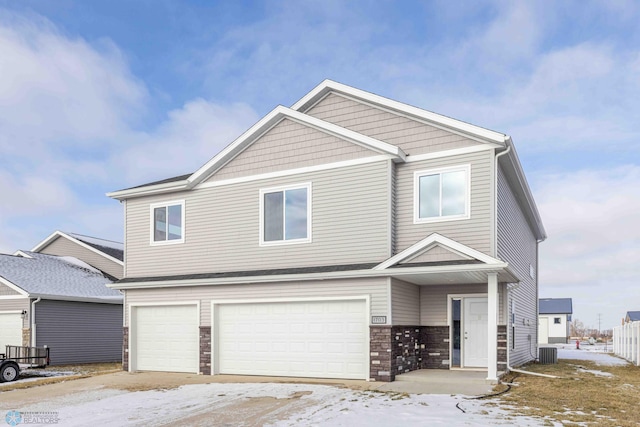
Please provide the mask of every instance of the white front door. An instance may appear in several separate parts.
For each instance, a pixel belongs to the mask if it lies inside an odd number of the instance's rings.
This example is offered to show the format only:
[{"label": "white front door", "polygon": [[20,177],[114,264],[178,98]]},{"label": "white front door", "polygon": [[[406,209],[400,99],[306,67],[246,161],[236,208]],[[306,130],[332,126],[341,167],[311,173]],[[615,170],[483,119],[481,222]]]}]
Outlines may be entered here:
[{"label": "white front door", "polygon": [[488,302],[486,297],[467,297],[463,299],[463,316],[462,339],[463,367],[479,367],[486,368],[488,364]]}]

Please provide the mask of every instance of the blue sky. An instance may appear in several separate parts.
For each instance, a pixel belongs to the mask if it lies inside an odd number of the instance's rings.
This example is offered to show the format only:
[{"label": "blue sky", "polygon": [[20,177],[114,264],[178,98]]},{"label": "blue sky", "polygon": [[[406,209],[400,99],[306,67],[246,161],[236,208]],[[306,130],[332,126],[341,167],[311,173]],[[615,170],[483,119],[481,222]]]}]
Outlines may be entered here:
[{"label": "blue sky", "polygon": [[247,1],[223,2],[113,1],[108,2],[0,0],[0,192],[3,202],[0,212],[0,252],[29,249],[57,229],[122,240],[122,212],[118,203],[103,196],[106,192],[193,171],[278,104],[290,105],[326,78],[508,134],[514,139],[550,238],[541,245],[541,297],[573,297],[576,317],[595,328],[601,312],[603,327],[616,325],[627,310],[640,310],[640,225],[640,25],[640,3],[631,1],[535,1],[428,2],[342,1]]}]

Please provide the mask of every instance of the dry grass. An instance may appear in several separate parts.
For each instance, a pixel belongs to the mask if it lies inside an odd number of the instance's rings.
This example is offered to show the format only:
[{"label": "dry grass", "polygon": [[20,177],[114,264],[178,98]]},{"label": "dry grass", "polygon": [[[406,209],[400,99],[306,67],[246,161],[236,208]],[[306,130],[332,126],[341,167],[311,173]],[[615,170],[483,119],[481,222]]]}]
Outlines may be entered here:
[{"label": "dry grass", "polygon": [[[561,360],[556,365],[530,365],[525,368],[529,371],[560,376],[560,380],[513,373],[503,380],[516,382],[509,393],[503,395],[501,401],[511,406],[514,412],[524,415],[542,417],[550,421],[580,423],[584,425],[611,426],[640,426],[640,368],[631,365],[621,366],[601,366],[589,361],[579,360]],[[613,377],[600,376],[590,372],[580,372],[581,369],[612,373]]]},{"label": "dry grass", "polygon": [[71,372],[75,374],[56,377],[43,377],[34,381],[11,383],[3,383],[3,386],[0,390],[2,392],[13,390],[25,389],[44,385],[51,384],[84,378],[116,372],[122,370],[122,365],[119,361],[118,363],[95,363],[89,364],[61,365],[51,366],[45,369],[48,371]]}]

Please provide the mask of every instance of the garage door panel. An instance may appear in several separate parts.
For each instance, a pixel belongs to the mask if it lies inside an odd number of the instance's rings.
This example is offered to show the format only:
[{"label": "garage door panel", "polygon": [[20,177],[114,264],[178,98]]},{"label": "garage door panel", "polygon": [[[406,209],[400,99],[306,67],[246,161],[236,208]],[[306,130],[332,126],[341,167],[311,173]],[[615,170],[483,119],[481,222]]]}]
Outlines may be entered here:
[{"label": "garage door panel", "polygon": [[227,374],[294,376],[330,378],[350,378],[363,379],[368,377],[368,319],[364,300],[349,301],[325,301],[270,303],[222,304],[218,308],[218,364],[220,373]]},{"label": "garage door panel", "polygon": [[6,345],[15,345],[19,346],[22,345],[22,317],[20,313],[0,313],[0,353],[4,353]]},{"label": "garage door panel", "polygon": [[134,369],[140,370],[183,372],[198,372],[199,358],[199,335],[197,305],[180,305],[178,306],[148,306],[134,307],[134,315],[132,320],[134,324],[134,347],[132,356],[135,360]]}]

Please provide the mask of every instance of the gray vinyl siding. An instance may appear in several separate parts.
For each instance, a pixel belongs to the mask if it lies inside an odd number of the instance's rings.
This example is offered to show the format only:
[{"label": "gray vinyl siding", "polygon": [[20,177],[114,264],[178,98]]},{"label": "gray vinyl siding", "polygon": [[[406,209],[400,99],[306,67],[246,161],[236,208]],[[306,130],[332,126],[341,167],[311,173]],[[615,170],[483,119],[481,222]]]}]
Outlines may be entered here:
[{"label": "gray vinyl siding", "polygon": [[211,301],[301,298],[311,298],[361,296],[369,296],[371,316],[388,316],[388,280],[384,278],[373,278],[371,279],[327,280],[296,282],[265,283],[231,285],[199,286],[126,290],[126,297],[127,308],[126,313],[128,325],[129,306],[139,303],[149,304],[158,303],[169,303],[192,302],[196,301],[200,303],[200,321],[202,326],[211,326]]},{"label": "gray vinyl siding", "polygon": [[9,296],[20,295],[20,293],[9,287],[1,283],[0,284],[0,296]]},{"label": "gray vinyl siding", "polygon": [[[396,249],[398,253],[422,239],[435,232],[486,254],[492,255],[492,222],[493,196],[492,175],[493,154],[492,149],[475,153],[397,165],[397,240]],[[469,219],[428,223],[414,224],[414,172],[453,166],[461,166],[470,165],[471,181],[470,198],[471,202]]]},{"label": "gray vinyl siding", "polygon": [[43,300],[36,304],[36,344],[40,347],[47,345],[50,349],[51,365],[121,361],[122,357],[122,305],[63,301]]},{"label": "gray vinyl siding", "polygon": [[415,326],[420,324],[420,290],[419,286],[396,279],[391,279],[391,283],[392,325]]},{"label": "gray vinyl siding", "polygon": [[[448,323],[447,315],[448,305],[448,295],[487,294],[487,285],[483,284],[469,284],[465,285],[447,285],[425,286],[420,286],[420,324],[424,326],[446,326]],[[499,287],[498,305],[499,325],[504,322],[503,308],[502,287]]]},{"label": "gray vinyl siding", "polygon": [[380,154],[356,144],[288,119],[284,119],[262,136],[210,178],[209,181],[216,181],[253,175],[356,159]]},{"label": "gray vinyl siding", "polygon": [[[214,272],[253,270],[362,263],[381,262],[388,258],[389,240],[388,164],[385,159],[373,163],[283,177],[218,186],[160,196],[153,196],[128,200],[126,212],[127,277],[156,276]],[[312,242],[271,246],[259,246],[259,190],[276,186],[312,183]],[[150,245],[150,203],[185,199],[185,243],[169,245]]]},{"label": "gray vinyl siding", "polygon": [[[537,342],[537,305],[538,297],[537,280],[530,277],[530,265],[536,269],[537,263],[537,243],[531,228],[524,215],[500,167],[497,179],[497,216],[498,220],[497,239],[497,257],[508,262],[510,267],[520,279],[519,286],[510,292],[510,298],[515,300],[516,308],[515,325],[515,349],[510,349],[510,362],[512,366],[517,366],[525,363],[535,358]],[[511,323],[508,327],[510,345],[513,339]],[[510,316],[511,302],[508,300],[507,315]]]},{"label": "gray vinyl siding", "polygon": [[[0,311],[30,311],[30,300],[27,296],[23,298],[0,299]],[[23,321],[23,328],[29,328],[29,317],[26,317]]]},{"label": "gray vinyl siding", "polygon": [[115,262],[110,260],[105,257],[62,237],[59,237],[44,248],[39,251],[40,253],[59,256],[72,256],[114,277],[119,279],[123,277],[123,266]]},{"label": "gray vinyl siding", "polygon": [[466,258],[463,257],[439,246],[434,246],[434,247],[403,264],[419,263],[430,262],[453,261],[465,260]]},{"label": "gray vinyl siding", "polygon": [[397,146],[410,155],[414,155],[472,146],[480,143],[461,136],[382,109],[333,93],[331,93],[305,113],[309,115]]}]

